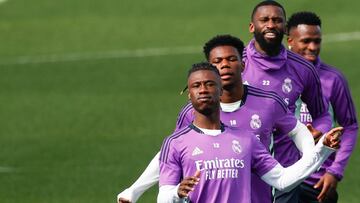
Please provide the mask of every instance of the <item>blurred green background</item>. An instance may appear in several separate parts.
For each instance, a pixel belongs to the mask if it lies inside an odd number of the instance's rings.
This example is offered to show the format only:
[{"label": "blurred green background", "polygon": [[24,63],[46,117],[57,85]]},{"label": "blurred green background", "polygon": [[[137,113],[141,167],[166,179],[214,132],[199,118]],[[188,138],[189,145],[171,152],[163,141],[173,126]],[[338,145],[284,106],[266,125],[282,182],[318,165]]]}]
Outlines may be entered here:
[{"label": "blurred green background", "polygon": [[[160,147],[164,137],[172,132],[180,108],[186,101],[186,96],[178,94],[185,84],[186,72],[192,63],[204,60],[201,50],[202,44],[214,35],[228,33],[238,36],[247,43],[251,37],[248,31],[250,14],[257,1],[228,1],[200,0],[194,1],[174,0],[170,1],[160,0],[145,1],[117,0],[89,1],[81,0],[0,0],[0,177],[0,203],[22,202],[35,203],[85,203],[116,202],[116,194],[128,186],[137,178]],[[348,79],[357,109],[360,110],[360,71],[358,60],[360,44],[360,24],[358,10],[360,2],[355,0],[343,1],[281,1],[289,15],[295,11],[308,10],[316,12],[323,20],[324,41],[322,55],[324,61],[340,68]],[[359,201],[357,197],[360,191],[360,177],[356,171],[360,171],[360,150],[357,146],[350,161],[343,180],[339,185],[340,203],[354,203]],[[157,186],[143,195],[139,202],[156,202]],[[342,42],[335,36],[339,33],[354,33]]]}]

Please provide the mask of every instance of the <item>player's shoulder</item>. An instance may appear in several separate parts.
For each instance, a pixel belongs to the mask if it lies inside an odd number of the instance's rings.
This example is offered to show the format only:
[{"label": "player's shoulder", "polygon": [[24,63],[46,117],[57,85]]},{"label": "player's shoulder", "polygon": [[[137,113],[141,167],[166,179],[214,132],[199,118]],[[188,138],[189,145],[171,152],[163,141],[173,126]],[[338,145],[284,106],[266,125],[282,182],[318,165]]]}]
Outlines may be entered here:
[{"label": "player's shoulder", "polygon": [[166,137],[163,141],[161,149],[160,158],[160,160],[167,160],[167,159],[170,149],[176,149],[177,144],[182,138],[190,133],[192,129],[190,126],[186,126],[174,132],[170,135]]},{"label": "player's shoulder", "polygon": [[177,121],[177,125],[183,124],[182,123],[186,117],[188,117],[192,115],[193,107],[192,103],[189,100],[181,109],[178,115]]},{"label": "player's shoulder", "polygon": [[190,125],[188,125],[183,127],[179,129],[178,129],[164,139],[165,141],[168,140],[170,141],[178,139],[183,137],[188,134],[189,134],[189,133],[192,129]]},{"label": "player's shoulder", "polygon": [[316,72],[314,65],[310,62],[308,61],[300,55],[289,50],[287,50],[287,59],[292,63],[296,64],[296,70],[301,70],[300,67],[302,67],[302,70],[306,71],[315,72]]},{"label": "player's shoulder", "polygon": [[346,80],[346,79],[342,72],[337,68],[333,66],[323,62],[322,61],[319,67],[321,71],[325,74],[326,74],[326,77],[330,79],[330,78],[334,80]]},{"label": "player's shoulder", "polygon": [[244,85],[246,90],[247,97],[255,97],[257,101],[262,101],[264,102],[259,102],[259,104],[268,105],[280,105],[285,111],[287,108],[287,106],[283,99],[275,92],[273,91],[269,91],[265,90],[255,87],[248,85]]}]

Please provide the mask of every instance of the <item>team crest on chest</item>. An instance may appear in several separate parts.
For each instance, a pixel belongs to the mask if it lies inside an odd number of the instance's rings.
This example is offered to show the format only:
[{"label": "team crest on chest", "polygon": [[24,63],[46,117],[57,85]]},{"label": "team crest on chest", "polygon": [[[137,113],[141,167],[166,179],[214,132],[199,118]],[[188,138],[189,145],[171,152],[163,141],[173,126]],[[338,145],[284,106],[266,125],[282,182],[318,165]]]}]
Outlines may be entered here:
[{"label": "team crest on chest", "polygon": [[290,93],[292,90],[292,83],[291,85],[292,80],[290,78],[286,78],[285,80],[284,78],[284,82],[282,86],[282,91],[285,93]]},{"label": "team crest on chest", "polygon": [[235,153],[240,154],[242,152],[242,148],[239,142],[240,141],[234,140],[232,142],[232,148]]},{"label": "team crest on chest", "polygon": [[259,115],[255,114],[251,116],[250,127],[253,129],[259,129],[261,127],[262,123],[260,119]]}]

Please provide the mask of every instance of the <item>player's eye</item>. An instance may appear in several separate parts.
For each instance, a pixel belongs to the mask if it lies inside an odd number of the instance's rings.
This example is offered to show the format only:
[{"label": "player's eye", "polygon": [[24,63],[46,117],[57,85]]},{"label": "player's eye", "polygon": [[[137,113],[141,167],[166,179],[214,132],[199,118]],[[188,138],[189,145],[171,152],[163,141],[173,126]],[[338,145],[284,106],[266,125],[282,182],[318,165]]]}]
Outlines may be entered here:
[{"label": "player's eye", "polygon": [[323,39],[316,39],[313,41],[317,44],[320,44],[322,40]]},{"label": "player's eye", "polygon": [[262,17],[264,18],[259,18],[259,21],[264,23],[265,22],[266,22],[270,19],[266,17]]},{"label": "player's eye", "polygon": [[208,82],[205,84],[209,87],[215,86],[215,82],[210,81],[212,82]]},{"label": "player's eye", "polygon": [[193,85],[192,83],[190,87],[193,88],[198,88],[200,85],[200,83],[193,83]]},{"label": "player's eye", "polygon": [[237,61],[238,61],[238,58],[236,56],[232,56],[227,59],[232,62]]},{"label": "player's eye", "polygon": [[221,62],[223,60],[219,58],[217,58],[212,61],[213,64],[217,64]]},{"label": "player's eye", "polygon": [[273,21],[275,23],[282,23],[283,21],[283,19],[281,18],[274,18]]},{"label": "player's eye", "polygon": [[302,42],[306,44],[310,43],[311,40],[309,39],[303,39]]}]

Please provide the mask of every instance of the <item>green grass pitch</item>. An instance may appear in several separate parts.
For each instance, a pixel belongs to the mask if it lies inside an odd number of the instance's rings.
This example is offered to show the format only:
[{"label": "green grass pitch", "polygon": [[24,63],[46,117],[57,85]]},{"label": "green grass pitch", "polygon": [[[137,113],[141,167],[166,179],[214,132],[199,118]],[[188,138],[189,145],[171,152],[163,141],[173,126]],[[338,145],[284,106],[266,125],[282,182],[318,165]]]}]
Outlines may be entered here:
[{"label": "green grass pitch", "polygon": [[[172,133],[178,111],[186,101],[186,95],[178,95],[185,83],[186,72],[192,63],[202,60],[201,45],[213,35],[228,33],[241,37],[245,42],[249,41],[248,25],[251,11],[256,2],[248,0],[242,1],[218,1],[200,0],[196,1],[164,0],[141,1],[119,0],[94,1],[76,0],[51,1],[47,0],[9,0],[0,2],[0,179],[0,203],[26,202],[31,203],[85,203],[115,202],[116,195],[137,178],[160,147],[164,137]],[[360,32],[357,9],[360,5],[359,1],[353,0],[348,2],[334,1],[283,1],[289,16],[294,11],[307,10],[315,11],[322,17],[324,34]],[[360,110],[360,76],[359,59],[360,37],[340,42],[324,39],[322,59],[328,63],[340,68],[348,79],[356,106]],[[360,150],[357,146],[350,161],[343,181],[339,182],[340,203],[355,203],[360,189],[360,177],[357,173],[360,169]],[[143,195],[139,202],[155,202],[158,188],[154,187]],[[147,55],[149,48],[153,56]]]}]

